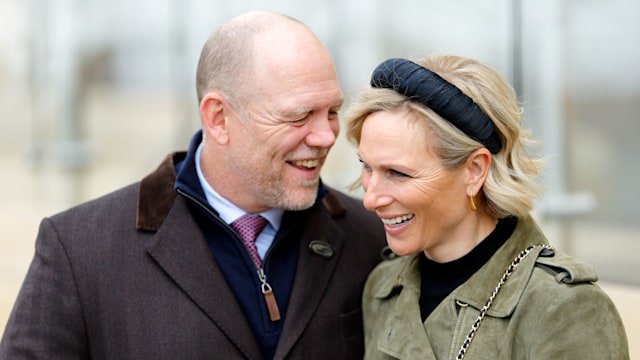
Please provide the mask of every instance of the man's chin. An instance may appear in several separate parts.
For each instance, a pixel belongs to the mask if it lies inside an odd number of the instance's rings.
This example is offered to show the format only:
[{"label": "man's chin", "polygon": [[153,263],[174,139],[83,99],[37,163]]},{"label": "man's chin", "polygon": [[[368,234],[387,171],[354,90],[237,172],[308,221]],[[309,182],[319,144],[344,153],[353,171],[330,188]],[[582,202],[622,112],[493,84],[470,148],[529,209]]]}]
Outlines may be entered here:
[{"label": "man's chin", "polygon": [[305,210],[311,207],[315,202],[317,197],[318,189],[318,183],[317,180],[315,186],[308,186],[300,187],[293,191],[288,191],[285,196],[284,203],[284,209],[289,210],[296,211]]}]

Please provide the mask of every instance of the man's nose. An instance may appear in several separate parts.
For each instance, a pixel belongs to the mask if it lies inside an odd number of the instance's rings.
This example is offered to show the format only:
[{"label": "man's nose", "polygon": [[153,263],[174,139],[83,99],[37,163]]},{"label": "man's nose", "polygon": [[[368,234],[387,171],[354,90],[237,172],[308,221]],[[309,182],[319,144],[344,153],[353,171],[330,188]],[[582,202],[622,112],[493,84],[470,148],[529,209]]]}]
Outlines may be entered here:
[{"label": "man's nose", "polygon": [[306,142],[308,146],[313,147],[329,148],[333,146],[339,132],[339,123],[337,119],[330,119],[323,115],[313,119],[310,123],[310,131],[306,138]]}]

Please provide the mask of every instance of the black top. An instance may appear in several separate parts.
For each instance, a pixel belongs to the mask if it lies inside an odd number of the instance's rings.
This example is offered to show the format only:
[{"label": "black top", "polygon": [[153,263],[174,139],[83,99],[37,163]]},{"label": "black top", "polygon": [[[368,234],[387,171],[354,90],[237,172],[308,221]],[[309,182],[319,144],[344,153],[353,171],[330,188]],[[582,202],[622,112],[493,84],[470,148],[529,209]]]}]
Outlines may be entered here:
[{"label": "black top", "polygon": [[420,257],[421,287],[421,293],[419,302],[422,320],[423,322],[442,300],[446,297],[455,289],[466,281],[488,261],[499,248],[503,245],[513,232],[517,224],[517,218],[513,217],[509,217],[504,219],[500,219],[496,227],[487,237],[468,253],[462,257],[453,261],[445,263],[439,263],[429,259],[425,256]]}]

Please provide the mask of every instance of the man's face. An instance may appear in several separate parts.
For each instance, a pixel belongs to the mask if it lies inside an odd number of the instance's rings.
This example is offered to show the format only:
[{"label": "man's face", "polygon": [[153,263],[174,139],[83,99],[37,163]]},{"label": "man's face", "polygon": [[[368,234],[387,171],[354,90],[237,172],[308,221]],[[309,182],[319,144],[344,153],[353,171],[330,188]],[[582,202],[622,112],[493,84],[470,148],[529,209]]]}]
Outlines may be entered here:
[{"label": "man's face", "polygon": [[312,56],[302,50],[303,55],[296,56],[299,60],[282,63],[277,59],[262,58],[252,79],[253,83],[247,85],[249,96],[246,104],[232,104],[233,109],[230,113],[232,127],[228,154],[228,166],[239,179],[238,190],[251,197],[251,210],[255,212],[273,208],[292,210],[306,209],[315,203],[321,169],[329,150],[333,145],[339,132],[338,112],[343,101],[342,94],[333,64],[326,50],[322,49]]}]

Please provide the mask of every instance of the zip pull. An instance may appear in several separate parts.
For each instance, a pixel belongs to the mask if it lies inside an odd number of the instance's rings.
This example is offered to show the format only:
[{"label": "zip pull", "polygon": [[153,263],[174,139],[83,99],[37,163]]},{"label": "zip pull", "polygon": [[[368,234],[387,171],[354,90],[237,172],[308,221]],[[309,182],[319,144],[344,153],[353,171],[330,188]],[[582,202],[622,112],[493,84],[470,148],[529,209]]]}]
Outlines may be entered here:
[{"label": "zip pull", "polygon": [[263,269],[259,268],[257,271],[258,276],[261,283],[261,288],[269,314],[270,320],[273,322],[280,320],[281,318],[277,302],[274,294],[271,287],[266,280],[266,276]]}]

